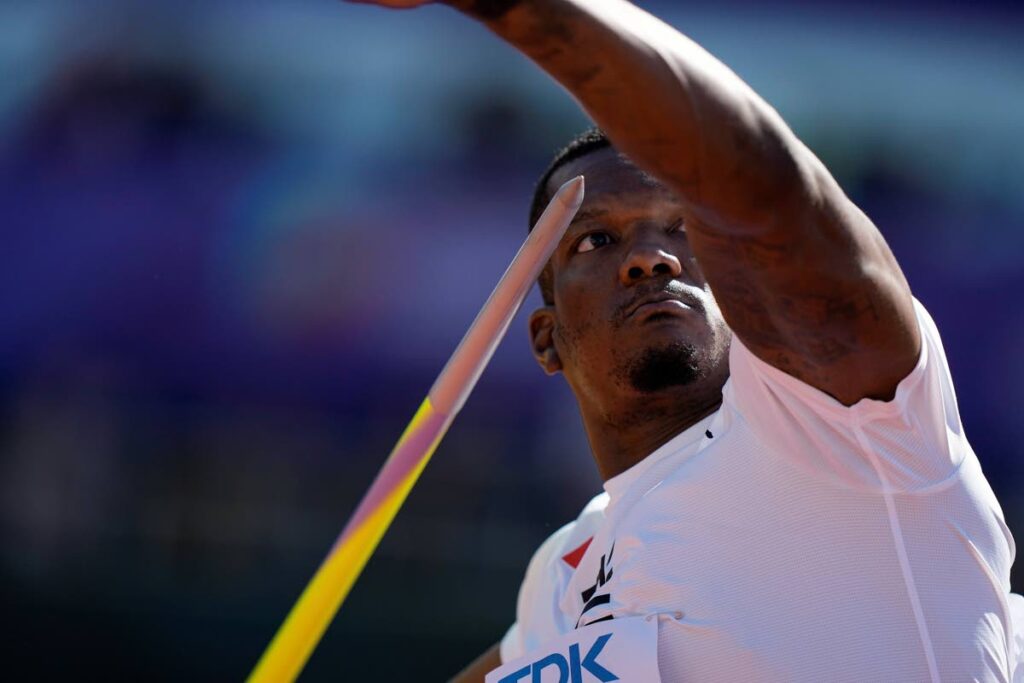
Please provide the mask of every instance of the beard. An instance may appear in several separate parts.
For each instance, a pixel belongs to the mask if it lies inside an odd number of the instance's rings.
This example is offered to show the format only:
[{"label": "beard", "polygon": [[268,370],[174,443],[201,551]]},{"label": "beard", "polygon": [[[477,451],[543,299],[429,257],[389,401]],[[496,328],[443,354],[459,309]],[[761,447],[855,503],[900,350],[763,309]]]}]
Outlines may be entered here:
[{"label": "beard", "polygon": [[655,393],[670,388],[690,385],[703,375],[699,362],[697,350],[692,344],[677,341],[664,346],[647,348],[639,355],[626,363],[624,369],[625,379],[634,390],[643,393]]}]

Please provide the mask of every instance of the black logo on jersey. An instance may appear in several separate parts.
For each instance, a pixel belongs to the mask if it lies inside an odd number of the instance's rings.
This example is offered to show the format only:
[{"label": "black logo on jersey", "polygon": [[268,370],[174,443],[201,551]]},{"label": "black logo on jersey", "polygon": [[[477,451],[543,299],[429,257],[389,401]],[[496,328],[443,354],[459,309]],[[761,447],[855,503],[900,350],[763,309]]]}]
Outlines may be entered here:
[{"label": "black logo on jersey", "polygon": [[584,603],[584,607],[576,624],[576,628],[611,619],[614,617],[610,614],[586,623],[581,623],[585,614],[593,608],[610,603],[610,593],[597,594],[598,590],[602,588],[613,577],[613,569],[611,565],[614,549],[614,541],[607,555],[602,555],[600,559],[600,568],[594,585],[581,592],[581,596]]}]

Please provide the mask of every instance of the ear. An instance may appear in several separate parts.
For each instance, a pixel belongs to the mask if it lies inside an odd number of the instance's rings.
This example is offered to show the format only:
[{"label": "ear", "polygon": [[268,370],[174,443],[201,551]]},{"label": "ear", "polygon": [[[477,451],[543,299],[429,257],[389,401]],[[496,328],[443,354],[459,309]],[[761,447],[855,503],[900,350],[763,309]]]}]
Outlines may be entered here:
[{"label": "ear", "polygon": [[549,375],[553,375],[562,370],[562,364],[555,347],[553,334],[556,322],[556,315],[553,307],[545,306],[534,311],[530,316],[529,325],[532,351],[539,365]]}]

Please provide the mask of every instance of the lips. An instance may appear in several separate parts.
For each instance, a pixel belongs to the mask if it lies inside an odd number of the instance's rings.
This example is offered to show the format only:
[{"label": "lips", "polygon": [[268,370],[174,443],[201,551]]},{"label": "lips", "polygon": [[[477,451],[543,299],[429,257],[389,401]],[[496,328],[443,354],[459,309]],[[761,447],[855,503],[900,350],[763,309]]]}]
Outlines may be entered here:
[{"label": "lips", "polygon": [[673,314],[683,310],[688,310],[689,306],[677,299],[668,299],[670,300],[659,301],[643,304],[634,311],[634,316],[651,316],[659,314]]},{"label": "lips", "polygon": [[692,306],[678,297],[665,292],[659,292],[642,298],[631,306],[628,310],[626,316],[627,318],[639,313],[669,313],[685,309],[693,308]]}]

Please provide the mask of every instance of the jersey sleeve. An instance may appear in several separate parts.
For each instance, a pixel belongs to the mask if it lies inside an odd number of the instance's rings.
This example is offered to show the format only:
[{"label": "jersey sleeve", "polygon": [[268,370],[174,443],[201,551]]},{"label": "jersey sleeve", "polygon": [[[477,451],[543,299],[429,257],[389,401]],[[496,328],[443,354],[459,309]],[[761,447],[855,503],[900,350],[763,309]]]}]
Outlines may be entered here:
[{"label": "jersey sleeve", "polygon": [[541,594],[545,587],[544,582],[547,569],[564,543],[565,539],[577,522],[571,522],[558,530],[542,543],[529,562],[517,599],[516,621],[507,631],[500,644],[501,662],[507,662],[522,656],[539,644],[530,641],[524,632],[524,624],[528,622],[538,603],[545,602]]},{"label": "jersey sleeve", "polygon": [[1024,595],[1010,593],[1008,600],[1011,617],[1013,640],[1011,647],[1011,683],[1024,683]]},{"label": "jersey sleeve", "polygon": [[782,457],[793,461],[794,465],[817,472],[852,487],[907,492],[938,486],[955,475],[970,448],[964,436],[947,361],[936,325],[919,301],[913,300],[922,343],[919,357],[913,370],[898,384],[893,400],[883,401],[866,398],[850,406],[759,359],[735,337],[730,353],[730,378],[723,391],[724,404],[734,410],[764,442]]}]

